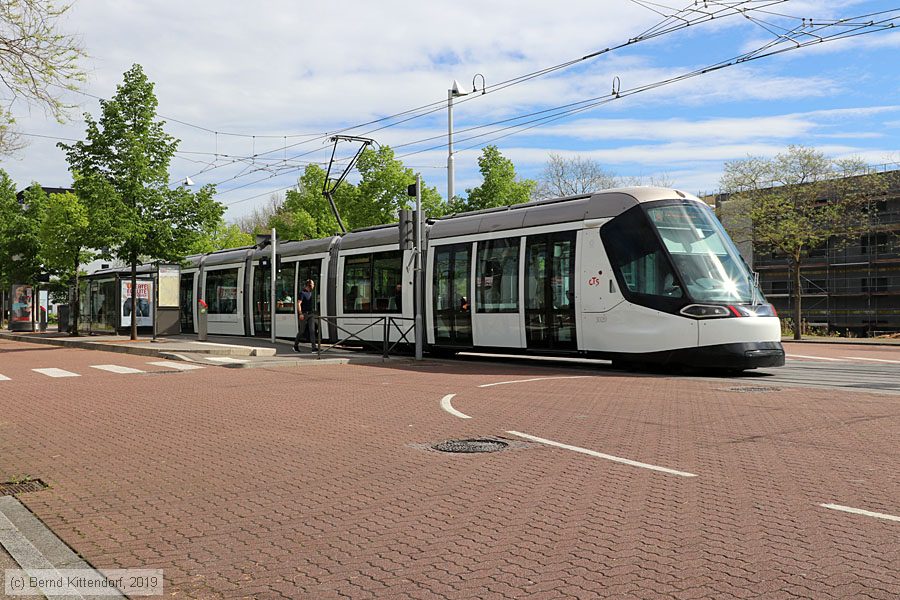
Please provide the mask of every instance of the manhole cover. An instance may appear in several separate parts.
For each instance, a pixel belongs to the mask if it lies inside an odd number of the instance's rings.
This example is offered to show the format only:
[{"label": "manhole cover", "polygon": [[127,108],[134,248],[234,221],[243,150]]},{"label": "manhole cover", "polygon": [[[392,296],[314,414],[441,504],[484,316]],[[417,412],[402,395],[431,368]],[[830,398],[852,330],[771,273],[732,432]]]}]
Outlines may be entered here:
[{"label": "manhole cover", "polygon": [[775,387],[753,386],[744,386],[742,387],[738,387],[728,388],[727,392],[728,391],[743,393],[756,393],[775,392],[780,391],[780,388]]},{"label": "manhole cover", "polygon": [[0,483],[0,496],[10,496],[30,492],[39,491],[48,487],[44,482],[39,479],[29,479],[24,481],[4,482]]},{"label": "manhole cover", "polygon": [[463,440],[451,440],[439,443],[432,446],[433,449],[443,452],[458,453],[475,453],[494,452],[502,450],[508,447],[507,443],[502,441],[491,439],[467,439]]}]

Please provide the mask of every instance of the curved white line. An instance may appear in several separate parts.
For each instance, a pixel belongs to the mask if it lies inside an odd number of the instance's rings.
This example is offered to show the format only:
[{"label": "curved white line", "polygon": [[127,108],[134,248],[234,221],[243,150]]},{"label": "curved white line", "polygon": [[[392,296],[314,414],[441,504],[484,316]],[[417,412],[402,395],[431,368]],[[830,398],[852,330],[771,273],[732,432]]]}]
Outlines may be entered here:
[{"label": "curved white line", "polygon": [[879,362],[896,364],[900,364],[900,361],[896,360],[880,359],[876,358],[862,357],[842,357],[844,358],[854,360]]},{"label": "curved white line", "polygon": [[501,385],[530,382],[550,380],[563,379],[581,378],[592,377],[590,376],[560,376],[556,377],[548,377],[534,378],[519,380],[515,380],[491,383],[476,386],[480,388],[483,388]]},{"label": "curved white line", "polygon": [[695,477],[698,475],[690,473],[679,471],[659,466],[635,461],[628,459],[606,454],[583,448],[562,443],[546,439],[515,431],[507,431],[507,433],[529,440],[540,443],[565,449],[584,454],[628,465],[652,470],[674,475],[685,477]]},{"label": "curved white line", "polygon": [[457,394],[448,394],[442,398],[441,403],[441,408],[450,414],[459,418],[465,419],[469,419],[473,417],[471,417],[460,412],[453,408],[451,404],[451,400]]},{"label": "curved white line", "polygon": [[833,504],[819,504],[819,506],[830,509],[849,513],[900,522],[900,516],[898,516],[882,513]]}]

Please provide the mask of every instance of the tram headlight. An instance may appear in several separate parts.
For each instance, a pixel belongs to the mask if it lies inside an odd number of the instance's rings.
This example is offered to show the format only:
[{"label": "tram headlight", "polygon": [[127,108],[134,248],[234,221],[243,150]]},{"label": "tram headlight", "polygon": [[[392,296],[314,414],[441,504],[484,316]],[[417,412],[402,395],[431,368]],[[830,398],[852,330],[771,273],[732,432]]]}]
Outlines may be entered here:
[{"label": "tram headlight", "polygon": [[719,318],[733,316],[728,307],[716,305],[691,304],[681,309],[680,314],[694,318]]},{"label": "tram headlight", "polygon": [[757,305],[729,305],[729,309],[733,311],[736,314],[733,316],[752,317],[777,317],[777,313],[773,305],[769,304],[759,304]]},{"label": "tram headlight", "polygon": [[773,305],[769,304],[749,305],[718,305],[692,304],[681,309],[680,314],[698,319],[709,318],[746,317],[777,317],[777,313]]}]

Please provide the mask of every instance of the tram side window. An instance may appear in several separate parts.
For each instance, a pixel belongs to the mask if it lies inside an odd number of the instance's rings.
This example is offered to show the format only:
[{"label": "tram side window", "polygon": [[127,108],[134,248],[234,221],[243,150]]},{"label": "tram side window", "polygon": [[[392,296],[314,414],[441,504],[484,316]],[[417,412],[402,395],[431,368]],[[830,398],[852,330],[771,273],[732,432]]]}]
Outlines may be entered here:
[{"label": "tram side window", "polygon": [[[625,290],[636,295],[677,299],[683,297],[683,292],[671,264],[654,232],[641,211],[632,209],[605,225],[601,230],[605,248]],[[643,303],[655,307],[655,302]]]},{"label": "tram side window", "polygon": [[238,269],[227,269],[225,270],[208,271],[206,275],[206,299],[209,314],[238,314]]},{"label": "tram side window", "polygon": [[399,313],[401,309],[397,288],[402,285],[402,253],[396,251],[346,257],[344,265],[343,296],[344,313]]},{"label": "tram side window", "polygon": [[345,313],[359,313],[370,312],[371,298],[371,277],[372,255],[360,255],[345,258],[344,273],[343,300]]},{"label": "tram side window", "polygon": [[510,239],[490,240],[478,243],[478,264],[476,278],[477,313],[505,313],[518,311],[519,237]]},{"label": "tram side window", "polygon": [[375,302],[372,312],[385,313],[397,313],[401,311],[400,298],[398,291],[398,286],[402,286],[402,253],[393,251],[374,255],[373,274],[373,286]]},{"label": "tram side window", "polygon": [[295,264],[284,265],[277,273],[276,278],[276,313],[281,314],[293,314],[295,309],[294,287],[295,271],[296,267]]}]

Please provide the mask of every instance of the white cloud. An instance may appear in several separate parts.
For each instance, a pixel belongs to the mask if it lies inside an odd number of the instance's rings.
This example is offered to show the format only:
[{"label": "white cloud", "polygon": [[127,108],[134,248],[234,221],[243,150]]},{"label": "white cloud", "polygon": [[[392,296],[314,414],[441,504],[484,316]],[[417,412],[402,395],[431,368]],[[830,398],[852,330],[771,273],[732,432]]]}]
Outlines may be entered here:
[{"label": "white cloud", "polygon": [[[257,139],[213,134],[170,122],[166,129],[182,139],[180,150],[207,154],[178,154],[171,168],[173,180],[215,166],[195,180],[220,183],[223,191],[246,185],[221,196],[228,203],[290,185],[299,171],[269,177],[281,167],[259,159],[231,164],[235,156],[251,156],[300,142],[301,138],[260,137],[331,131],[431,102],[440,103],[432,116],[370,134],[380,143],[394,146],[437,135],[436,141],[397,149],[398,154],[443,145],[446,132],[446,89],[454,78],[469,87],[475,73],[483,73],[489,85],[619,43],[659,22],[660,16],[631,2],[570,1],[562,5],[536,0],[425,2],[349,0],[336,4],[268,0],[252,3],[145,0],[83,0],[73,5],[65,26],[79,34],[90,53],[88,93],[109,98],[131,63],[139,62],[156,85],[160,114],[218,131],[258,135]],[[617,100],[582,114],[497,142],[524,175],[534,176],[549,152],[589,154],[625,175],[673,172],[695,187],[718,170],[723,159],[778,152],[791,142],[812,143],[827,136],[847,142],[828,145],[836,152],[892,152],[863,145],[897,120],[872,125],[872,121],[899,108],[873,95],[870,107],[850,108],[842,100],[849,88],[860,94],[866,64],[843,65],[843,69],[802,69],[802,56],[820,56],[803,49],[789,61],[755,62]],[[758,40],[758,28],[737,17],[705,24],[611,53],[498,93],[458,99],[455,113],[460,148],[485,141],[482,137],[464,143],[465,128],[584,99],[610,97],[613,77],[620,76],[623,92],[731,57],[749,39]],[[65,185],[70,179],[63,156],[51,140],[36,139],[22,156],[1,161],[20,186],[34,179],[48,185]],[[79,121],[61,126],[17,105],[19,125],[28,133],[81,139],[85,130]],[[444,190],[446,149],[440,148],[405,158],[407,164],[421,167],[428,181]],[[789,13],[837,16],[861,12],[865,2],[791,2]],[[331,147],[319,140],[264,155],[301,161],[326,161]],[[477,149],[459,154],[457,190],[478,185]],[[860,37],[859,54],[884,52],[897,36]],[[97,114],[97,100],[73,97],[84,109]],[[254,204],[250,201],[236,205],[232,213]],[[379,126],[353,131],[357,135]]]}]

